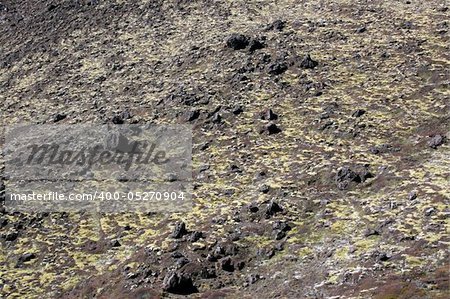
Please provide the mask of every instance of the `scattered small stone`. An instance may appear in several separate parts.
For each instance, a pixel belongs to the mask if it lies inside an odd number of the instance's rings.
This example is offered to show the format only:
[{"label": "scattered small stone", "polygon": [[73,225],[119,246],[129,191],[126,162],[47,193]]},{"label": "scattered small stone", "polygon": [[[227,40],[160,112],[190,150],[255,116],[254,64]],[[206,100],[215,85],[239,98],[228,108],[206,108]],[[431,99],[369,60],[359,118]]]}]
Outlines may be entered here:
[{"label": "scattered small stone", "polygon": [[283,243],[277,243],[274,248],[276,251],[282,251],[284,247]]},{"label": "scattered small stone", "polygon": [[265,133],[267,133],[269,135],[277,134],[281,132],[282,130],[274,123],[269,123],[269,124],[265,126],[260,130],[260,134]]},{"label": "scattered small stone", "polygon": [[55,123],[65,119],[67,116],[66,114],[62,114],[58,113],[52,116],[52,118],[53,122]]},{"label": "scattered small stone", "polygon": [[273,112],[272,109],[267,109],[260,113],[260,118],[263,120],[276,120],[278,117],[278,115]]},{"label": "scattered small stone", "polygon": [[238,254],[239,250],[237,245],[230,243],[232,244],[228,244],[223,247],[222,246],[222,251],[224,255],[229,256],[227,255],[231,255],[233,256]]},{"label": "scattered small stone", "polygon": [[123,124],[124,122],[123,117],[122,119],[119,115],[115,115],[111,120],[112,123],[115,124]]},{"label": "scattered small stone", "polygon": [[53,4],[51,4],[47,7],[47,11],[50,11],[48,12],[52,11],[58,7],[58,5],[51,3]]},{"label": "scattered small stone", "polygon": [[276,202],[272,200],[267,206],[265,214],[269,217],[274,215],[279,212],[282,212],[283,210],[281,206]]},{"label": "scattered small stone", "polygon": [[178,259],[177,258],[176,264],[175,262],[177,268],[179,269],[183,267],[185,265],[189,263],[189,261],[186,257],[182,257]]},{"label": "scattered small stone", "polygon": [[322,120],[330,118],[330,113],[326,112],[324,112],[318,117]]},{"label": "scattered small stone", "polygon": [[200,112],[198,110],[195,110],[191,111],[187,111],[185,115],[185,117],[186,121],[190,122],[196,120],[200,116]]},{"label": "scattered small stone", "polygon": [[215,269],[207,268],[203,268],[200,274],[201,278],[206,279],[216,278],[217,276],[216,271]]},{"label": "scattered small stone", "polygon": [[202,238],[204,237],[202,232],[196,231],[194,231],[191,235],[189,240],[192,242],[196,242]]},{"label": "scattered small stone", "polygon": [[0,218],[0,228],[2,228],[6,226],[7,226],[8,222],[9,221],[5,218]]},{"label": "scattered small stone", "polygon": [[139,273],[135,272],[131,272],[126,275],[126,279],[129,280],[137,278],[139,275]]},{"label": "scattered small stone", "polygon": [[209,253],[206,258],[206,260],[210,262],[214,262],[217,261],[217,257],[213,254]]},{"label": "scattered small stone", "polygon": [[255,283],[261,279],[261,276],[258,274],[250,274],[247,278],[246,282],[247,282],[248,285],[251,285]]},{"label": "scattered small stone", "polygon": [[110,244],[112,248],[113,247],[120,247],[121,245],[121,244],[117,239],[113,239],[115,240],[112,240]]},{"label": "scattered small stone", "polygon": [[279,75],[287,71],[288,67],[286,63],[282,62],[276,62],[270,65],[269,66],[268,73],[271,75]]},{"label": "scattered small stone", "polygon": [[235,242],[240,240],[241,238],[241,233],[239,232],[235,232],[231,234],[229,238],[231,240],[229,241]]},{"label": "scattered small stone", "polygon": [[328,120],[322,124],[319,128],[319,130],[321,130],[322,131],[332,127],[334,125],[334,121],[330,120]]},{"label": "scattered small stone", "polygon": [[338,170],[338,171],[336,175],[335,180],[337,184],[339,189],[343,190],[344,189],[348,186],[350,182],[357,182],[357,183],[361,182],[361,180],[358,174],[348,167],[343,167]]},{"label": "scattered small stone", "polygon": [[415,191],[411,191],[408,195],[408,199],[411,201],[416,199],[417,197],[417,192]]},{"label": "scattered small stone", "polygon": [[286,231],[290,231],[292,229],[290,225],[288,223],[280,221],[277,221],[273,223],[272,227],[274,230],[278,230],[286,232]]},{"label": "scattered small stone", "polygon": [[367,112],[363,109],[357,109],[357,110],[353,112],[352,116],[355,117],[360,117],[366,113]]},{"label": "scattered small stone", "polygon": [[286,232],[281,230],[277,231],[275,233],[275,238],[276,240],[280,240],[284,238],[285,236],[286,238]]},{"label": "scattered small stone", "polygon": [[437,134],[438,135],[434,135],[428,143],[428,146],[434,149],[435,149],[445,143],[445,141],[446,141],[444,136]]},{"label": "scattered small stone", "polygon": [[381,234],[378,232],[380,231],[378,231],[374,229],[366,229],[365,233],[364,231],[364,236],[367,237],[377,235]]},{"label": "scattered small stone", "polygon": [[239,168],[240,167],[234,164],[233,164],[231,165],[230,166],[230,171],[233,173],[242,173],[242,170]]},{"label": "scattered small stone", "polygon": [[313,60],[310,56],[311,55],[307,54],[300,63],[300,67],[306,69],[313,69],[318,66],[318,62]]},{"label": "scattered small stone", "polygon": [[229,272],[233,272],[235,269],[235,267],[231,257],[226,257],[220,260],[220,266],[222,270]]},{"label": "scattered small stone", "polygon": [[199,149],[202,151],[204,151],[209,148],[210,144],[210,142],[205,142],[205,143],[201,145]]},{"label": "scattered small stone", "polygon": [[366,32],[367,28],[365,26],[358,28],[356,31],[356,33],[362,33]]},{"label": "scattered small stone", "polygon": [[226,41],[227,47],[234,49],[232,50],[236,50],[245,49],[249,44],[249,38],[246,36],[242,34],[233,33]]},{"label": "scattered small stone", "polygon": [[171,293],[184,295],[193,293],[197,292],[197,290],[193,284],[192,279],[192,278],[184,274],[180,274],[176,272],[170,272],[164,277],[163,284],[163,290],[164,290]]},{"label": "scattered small stone", "polygon": [[251,39],[249,43],[249,51],[252,52],[257,51],[255,50],[263,49],[265,46],[264,42],[258,39]]},{"label": "scattered small stone", "polygon": [[216,113],[212,118],[212,120],[211,118],[212,122],[217,124],[222,122],[222,118],[220,114],[218,113]]},{"label": "scattered small stone", "polygon": [[243,261],[237,261],[239,262],[235,263],[235,265],[238,270],[242,270],[245,266],[245,262]]},{"label": "scattered small stone", "polygon": [[351,183],[360,183],[366,181],[366,179],[374,177],[368,168],[368,165],[363,166],[358,172],[353,171],[353,170],[346,166],[339,169],[335,177],[335,181],[338,188],[342,190],[344,190],[348,188]]},{"label": "scattered small stone", "polygon": [[19,235],[17,231],[13,231],[8,233],[4,237],[6,241],[15,241],[17,239],[18,235]]},{"label": "scattered small stone", "polygon": [[429,207],[431,208],[427,208],[424,212],[424,215],[428,217],[436,213],[436,211],[434,207]]},{"label": "scattered small stone", "polygon": [[234,189],[229,188],[224,191],[224,195],[228,196],[229,197],[233,195],[234,195],[235,191]]},{"label": "scattered small stone", "polygon": [[167,181],[170,182],[174,182],[178,181],[178,176],[175,174],[171,173],[167,175]]},{"label": "scattered small stone", "polygon": [[1,203],[5,201],[6,197],[5,199],[5,189],[6,189],[5,185],[3,181],[0,181],[0,206],[1,204]]},{"label": "scattered small stone", "polygon": [[413,28],[413,23],[410,21],[406,21],[404,22],[400,25],[401,30],[402,29],[407,29],[409,30]]},{"label": "scattered small stone", "polygon": [[259,211],[259,209],[256,203],[251,203],[248,208],[251,213],[255,213]]},{"label": "scattered small stone", "polygon": [[175,251],[171,253],[171,257],[176,259],[180,258],[184,256],[181,252],[177,251]]},{"label": "scattered small stone", "polygon": [[262,171],[258,171],[255,176],[255,179],[259,180],[264,178],[268,175],[267,174],[264,170],[260,170]]},{"label": "scattered small stone", "polygon": [[276,20],[267,27],[267,30],[276,30],[281,31],[285,28],[286,22],[278,19],[279,20]]},{"label": "scattered small stone", "polygon": [[390,259],[392,257],[388,255],[388,254],[384,252],[380,252],[376,254],[376,259],[379,261],[386,261]]},{"label": "scattered small stone", "polygon": [[263,184],[259,189],[259,191],[265,194],[267,194],[270,190],[270,186],[269,186],[265,184]]},{"label": "scattered small stone", "polygon": [[171,236],[173,238],[178,239],[182,237],[188,233],[186,229],[186,226],[184,222],[178,222],[175,226],[174,230]]},{"label": "scattered small stone", "polygon": [[34,253],[27,253],[19,257],[18,262],[17,260],[17,265],[21,265],[26,262],[30,261],[36,258],[36,254]]},{"label": "scattered small stone", "polygon": [[236,107],[233,107],[232,113],[235,115],[238,115],[242,113],[243,111],[243,110],[242,106],[238,105],[234,106]]},{"label": "scattered small stone", "polygon": [[275,253],[274,249],[271,249],[267,251],[266,255],[269,259],[273,257],[275,254]]},{"label": "scattered small stone", "polygon": [[400,150],[400,148],[387,144],[380,144],[382,145],[370,147],[369,150],[371,153],[376,155],[378,154],[382,154],[394,152],[399,152]]}]

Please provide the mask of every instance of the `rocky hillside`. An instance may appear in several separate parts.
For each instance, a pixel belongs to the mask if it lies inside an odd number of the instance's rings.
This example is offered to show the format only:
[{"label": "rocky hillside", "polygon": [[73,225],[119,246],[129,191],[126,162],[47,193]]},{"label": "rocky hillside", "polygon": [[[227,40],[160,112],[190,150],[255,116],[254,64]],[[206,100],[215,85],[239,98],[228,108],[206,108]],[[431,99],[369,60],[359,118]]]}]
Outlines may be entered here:
[{"label": "rocky hillside", "polygon": [[[450,107],[449,76],[449,13],[447,1],[389,0],[280,0],[274,1],[214,0],[135,0],[1,0],[0,5],[0,99],[2,128],[19,123],[91,124],[190,124],[193,128],[194,207],[188,213],[160,214],[20,213],[4,209],[0,210],[0,298],[217,298],[447,298],[449,290]],[[3,175],[0,190],[3,197],[8,181]]]}]

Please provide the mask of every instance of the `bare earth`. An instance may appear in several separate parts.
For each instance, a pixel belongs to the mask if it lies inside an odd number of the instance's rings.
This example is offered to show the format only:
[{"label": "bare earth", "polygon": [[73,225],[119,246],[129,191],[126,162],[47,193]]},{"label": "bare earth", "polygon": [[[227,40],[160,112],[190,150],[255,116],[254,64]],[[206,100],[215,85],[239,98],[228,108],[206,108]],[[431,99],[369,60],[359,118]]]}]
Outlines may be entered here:
[{"label": "bare earth", "polygon": [[89,124],[116,123],[192,124],[194,133],[194,209],[184,214],[101,214],[98,219],[90,213],[43,213],[25,214],[0,210],[0,298],[444,298],[449,296],[449,214],[450,180],[449,3],[445,1],[358,1],[332,0],[318,1],[169,0],[140,1],[64,0],[58,1],[0,0],[0,98],[2,127],[23,123]]}]

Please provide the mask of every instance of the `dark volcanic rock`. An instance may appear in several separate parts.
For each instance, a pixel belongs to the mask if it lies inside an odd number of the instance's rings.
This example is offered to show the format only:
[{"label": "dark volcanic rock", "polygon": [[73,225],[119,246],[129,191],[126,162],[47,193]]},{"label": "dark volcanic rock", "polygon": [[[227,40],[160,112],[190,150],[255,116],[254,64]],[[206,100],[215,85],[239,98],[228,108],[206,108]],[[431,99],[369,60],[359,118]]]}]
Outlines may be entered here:
[{"label": "dark volcanic rock", "polygon": [[0,218],[0,228],[2,228],[8,225],[8,220],[5,218]]},{"label": "dark volcanic rock", "polygon": [[380,233],[378,230],[372,229],[366,229],[364,232],[364,236],[367,237],[377,235],[381,234]]},{"label": "dark volcanic rock", "polygon": [[357,110],[353,112],[352,116],[355,117],[359,117],[365,114],[366,112],[365,110],[361,109],[357,109]]},{"label": "dark volcanic rock", "polygon": [[283,210],[281,206],[276,202],[274,201],[270,201],[270,202],[267,206],[265,214],[267,218],[274,215],[279,212],[282,212]]},{"label": "dark volcanic rock", "polygon": [[381,262],[389,260],[392,257],[387,254],[388,253],[382,252],[376,252],[374,253],[374,257],[375,257],[377,261],[383,261]]},{"label": "dark volcanic rock", "polygon": [[216,113],[211,119],[212,122],[218,124],[222,122],[222,116],[218,113]]},{"label": "dark volcanic rock", "polygon": [[192,110],[194,111],[190,111],[186,112],[185,116],[185,120],[189,122],[196,120],[200,116],[200,112],[197,110]]},{"label": "dark volcanic rock", "polygon": [[428,142],[428,146],[434,149],[435,149],[445,143],[445,141],[446,141],[444,136],[437,134],[439,135],[434,135]]},{"label": "dark volcanic rock", "polygon": [[259,188],[259,191],[265,194],[266,194],[270,191],[270,187],[268,185],[264,184]]},{"label": "dark volcanic rock", "polygon": [[343,168],[339,169],[336,175],[335,180],[338,187],[338,188],[342,190],[347,188],[351,181],[352,182],[360,183],[361,179],[357,173],[352,170],[348,167],[341,167]]},{"label": "dark volcanic rock", "polygon": [[226,40],[227,47],[231,48],[235,50],[245,49],[249,44],[249,38],[244,35],[240,34],[234,33]]},{"label": "dark volcanic rock", "polygon": [[251,203],[248,207],[248,208],[251,213],[255,213],[259,211],[259,209],[257,205],[255,204],[257,203]]},{"label": "dark volcanic rock", "polygon": [[117,114],[112,117],[111,122],[114,124],[123,124],[125,121],[126,120],[131,118],[132,116],[129,110],[125,110]]},{"label": "dark volcanic rock", "polygon": [[251,285],[255,283],[261,279],[261,276],[258,274],[250,274],[247,278],[246,283],[249,285]]},{"label": "dark volcanic rock", "polygon": [[183,257],[179,258],[176,262],[176,267],[179,269],[183,267],[185,265],[189,263],[189,260],[187,258]]},{"label": "dark volcanic rock", "polygon": [[220,260],[220,266],[222,270],[229,272],[233,272],[235,270],[235,266],[231,257],[226,257]]},{"label": "dark volcanic rock", "polygon": [[260,118],[264,120],[276,120],[278,117],[278,115],[273,112],[272,109],[267,109],[260,113]]},{"label": "dark volcanic rock", "polygon": [[196,231],[194,231],[191,235],[189,239],[189,241],[194,242],[196,242],[200,239],[204,237],[202,232]]},{"label": "dark volcanic rock", "polygon": [[182,237],[188,233],[186,229],[186,226],[184,222],[178,222],[175,227],[173,233],[172,231],[171,237],[177,239]]},{"label": "dark volcanic rock", "polygon": [[110,243],[111,247],[119,247],[121,246],[120,242],[116,239],[113,240],[112,239]]},{"label": "dark volcanic rock", "polygon": [[52,116],[52,121],[55,122],[55,123],[65,119],[67,116],[68,115],[58,113]]},{"label": "dark volcanic rock", "polygon": [[359,33],[363,33],[368,29],[364,26],[363,26],[359,28],[354,32]]},{"label": "dark volcanic rock", "polygon": [[417,192],[415,191],[411,191],[408,195],[408,199],[411,200],[411,201],[416,199],[417,197]]},{"label": "dark volcanic rock", "polygon": [[375,146],[372,147],[368,150],[373,154],[382,154],[396,152],[400,151],[400,148],[387,144],[381,144],[383,145]]},{"label": "dark volcanic rock", "polygon": [[274,22],[270,24],[267,28],[267,30],[276,30],[281,31],[285,28],[286,22],[281,20],[275,20]]},{"label": "dark volcanic rock", "polygon": [[119,115],[116,115],[112,117],[111,122],[114,124],[122,124],[124,123],[124,119]]},{"label": "dark volcanic rock", "polygon": [[286,232],[279,230],[281,231],[276,231],[275,234],[275,238],[276,240],[280,240],[284,238],[286,236]]},{"label": "dark volcanic rock", "polygon": [[351,183],[360,183],[365,182],[368,178],[372,178],[373,176],[369,169],[368,164],[363,166],[359,166],[354,170],[350,169],[349,167],[345,166],[339,169],[335,176],[335,182],[339,189],[343,190],[348,188]]},{"label": "dark volcanic rock", "polygon": [[279,75],[285,72],[288,68],[287,64],[283,62],[276,62],[270,65],[269,66],[268,73],[271,75]]},{"label": "dark volcanic rock", "polygon": [[234,108],[233,106],[232,112],[234,115],[238,115],[242,113],[243,111],[243,110],[242,106],[238,105],[237,104]]},{"label": "dark volcanic rock", "polygon": [[13,241],[17,239],[18,235],[19,235],[17,231],[13,231],[8,233],[4,236],[4,237],[6,241]]},{"label": "dark volcanic rock", "polygon": [[286,232],[291,230],[291,226],[287,223],[285,222],[277,221],[275,222],[274,222],[272,227],[273,227],[274,230],[278,230]]},{"label": "dark volcanic rock", "polygon": [[193,284],[192,278],[185,274],[180,274],[176,272],[169,272],[165,277],[163,281],[163,290],[168,292],[177,294],[186,295],[191,294],[197,292],[196,288]]},{"label": "dark volcanic rock", "polygon": [[26,262],[31,261],[31,260],[36,258],[36,257],[35,253],[27,253],[19,257],[18,261],[17,262],[17,266],[19,266]]},{"label": "dark volcanic rock", "polygon": [[3,201],[4,202],[6,198],[5,197],[5,185],[3,181],[0,181],[0,203],[1,205]]},{"label": "dark volcanic rock", "polygon": [[274,123],[270,123],[265,126],[260,130],[260,134],[264,133],[268,133],[266,134],[271,135],[276,134],[281,132],[281,129]]},{"label": "dark volcanic rock", "polygon": [[318,62],[313,60],[310,56],[311,55],[307,54],[300,63],[300,67],[306,69],[312,69],[318,66]]},{"label": "dark volcanic rock", "polygon": [[263,49],[265,46],[264,42],[262,40],[256,39],[251,39],[249,43],[249,51],[252,52],[257,51],[255,50]]}]

